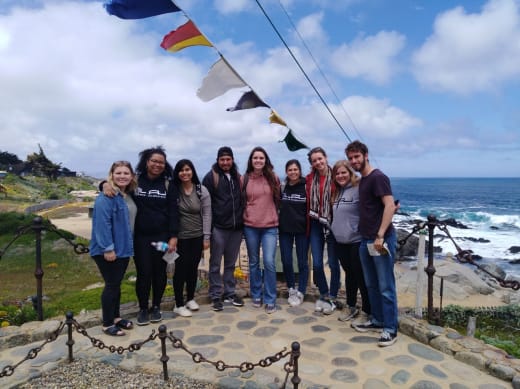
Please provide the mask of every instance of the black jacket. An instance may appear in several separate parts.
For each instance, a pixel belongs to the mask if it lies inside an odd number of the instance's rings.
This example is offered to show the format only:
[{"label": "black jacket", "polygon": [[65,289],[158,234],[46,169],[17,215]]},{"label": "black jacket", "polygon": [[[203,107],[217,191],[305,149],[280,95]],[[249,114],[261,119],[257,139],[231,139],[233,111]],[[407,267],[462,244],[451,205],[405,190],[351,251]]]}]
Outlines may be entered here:
[{"label": "black jacket", "polygon": [[241,196],[240,179],[237,173],[231,175],[229,180],[222,170],[216,166],[214,166],[205,176],[202,183],[208,190],[211,196],[212,212],[212,226],[222,229],[227,229],[238,230],[243,228],[243,206]]},{"label": "black jacket", "polygon": [[166,241],[173,237],[177,237],[179,228],[179,213],[177,201],[178,194],[175,185],[171,181],[166,184],[168,179],[162,176],[154,180],[150,180],[145,173],[138,176],[138,186],[133,197],[137,207],[137,213],[135,223],[135,234],[143,236],[156,236]]},{"label": "black jacket", "polygon": [[281,197],[279,215],[279,231],[287,233],[306,233],[307,227],[307,203],[306,194],[305,179],[302,178],[299,182],[294,185],[285,184],[281,193]]}]

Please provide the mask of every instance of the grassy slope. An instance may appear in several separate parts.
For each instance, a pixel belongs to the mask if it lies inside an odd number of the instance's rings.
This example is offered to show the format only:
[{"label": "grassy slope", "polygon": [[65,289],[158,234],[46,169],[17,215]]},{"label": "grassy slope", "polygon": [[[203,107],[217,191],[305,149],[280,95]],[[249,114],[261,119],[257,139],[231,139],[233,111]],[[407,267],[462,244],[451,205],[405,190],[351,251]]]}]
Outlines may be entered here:
[{"label": "grassy slope", "polygon": [[[9,175],[2,183],[8,190],[8,198],[0,200],[0,306],[28,306],[27,298],[36,294],[35,261],[36,263],[35,236],[31,229],[18,237],[17,228],[32,224],[33,215],[24,216],[23,212],[27,206],[46,200],[50,197],[68,198],[70,190],[89,190],[96,189],[91,178],[61,178],[51,184],[45,178],[31,177],[21,178]],[[45,316],[61,315],[69,309],[76,313],[84,309],[99,309],[101,288],[83,291],[85,287],[103,281],[97,268],[88,254],[76,254],[71,245],[58,234],[53,232],[44,232],[42,242],[43,294],[49,299],[44,301]],[[87,212],[90,199],[41,213],[44,218],[67,217],[82,212]],[[124,281],[122,297],[123,302],[135,301],[134,283]],[[126,276],[136,274],[132,261]],[[76,237],[75,243],[81,242],[88,246],[88,241]],[[19,217],[13,216],[10,211],[20,212]],[[58,230],[62,234],[66,232]]]}]

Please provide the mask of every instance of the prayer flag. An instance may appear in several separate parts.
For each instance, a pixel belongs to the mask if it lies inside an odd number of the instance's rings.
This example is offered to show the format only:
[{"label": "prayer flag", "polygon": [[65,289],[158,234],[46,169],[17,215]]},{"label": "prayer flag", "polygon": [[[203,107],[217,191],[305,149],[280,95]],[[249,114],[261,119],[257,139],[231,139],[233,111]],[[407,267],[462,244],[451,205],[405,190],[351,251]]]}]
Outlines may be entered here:
[{"label": "prayer flag", "polygon": [[227,62],[222,56],[211,68],[207,75],[204,79],[202,85],[197,92],[197,96],[203,101],[207,102],[225,93],[230,89],[247,86],[245,82]]},{"label": "prayer flag", "polygon": [[138,19],[156,16],[161,14],[182,11],[170,0],[110,0],[103,4],[106,10],[110,15],[114,15],[122,19]]},{"label": "prayer flag", "polygon": [[296,139],[293,134],[291,129],[289,129],[289,131],[286,136],[281,142],[285,142],[287,147],[290,151],[294,151],[305,148],[309,148],[307,146]]},{"label": "prayer flag", "polygon": [[247,109],[255,108],[261,106],[271,108],[258,97],[254,91],[248,91],[250,92],[245,92],[234,107],[227,108],[227,111],[233,111]]},{"label": "prayer flag", "polygon": [[170,52],[176,52],[181,50],[186,47],[200,45],[209,46],[213,46],[202,34],[191,20],[176,29],[165,35],[160,46]]},{"label": "prayer flag", "polygon": [[285,121],[272,109],[269,118],[270,123],[280,124],[280,125],[288,127]]}]

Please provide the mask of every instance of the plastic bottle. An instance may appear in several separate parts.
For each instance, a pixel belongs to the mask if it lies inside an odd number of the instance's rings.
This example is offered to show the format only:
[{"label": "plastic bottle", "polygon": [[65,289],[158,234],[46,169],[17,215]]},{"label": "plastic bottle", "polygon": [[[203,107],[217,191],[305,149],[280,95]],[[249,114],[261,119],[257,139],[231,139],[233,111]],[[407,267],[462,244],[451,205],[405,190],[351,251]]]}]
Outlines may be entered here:
[{"label": "plastic bottle", "polygon": [[159,242],[151,242],[151,245],[156,248],[156,250],[163,252],[167,251],[169,247],[167,243],[162,241],[157,241]]}]

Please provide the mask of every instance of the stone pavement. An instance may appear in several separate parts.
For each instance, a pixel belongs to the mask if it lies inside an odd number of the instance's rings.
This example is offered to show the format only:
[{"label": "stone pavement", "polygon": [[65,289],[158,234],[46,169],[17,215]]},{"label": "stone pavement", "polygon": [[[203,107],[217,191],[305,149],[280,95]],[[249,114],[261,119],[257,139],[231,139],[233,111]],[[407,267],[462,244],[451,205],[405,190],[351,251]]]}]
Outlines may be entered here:
[{"label": "stone pavement", "polygon": [[[468,339],[455,333],[443,334],[444,329],[400,317],[400,325],[404,332],[411,333],[424,327],[424,337],[442,339],[444,353],[400,332],[397,341],[393,346],[382,348],[377,345],[378,333],[361,334],[351,328],[350,324],[338,321],[339,312],[326,316],[314,312],[314,302],[307,301],[298,307],[290,307],[284,298],[278,298],[278,312],[268,315],[261,309],[252,307],[250,299],[245,299],[246,306],[238,308],[227,304],[222,312],[213,312],[209,304],[201,304],[201,309],[190,318],[179,317],[170,310],[163,310],[163,322],[135,328],[122,337],[113,337],[103,334],[99,325],[87,329],[88,334],[108,344],[126,347],[133,342],[144,340],[163,323],[191,352],[198,352],[211,361],[222,360],[225,364],[238,365],[245,361],[255,363],[280,351],[285,347],[289,350],[292,342],[297,340],[301,345],[301,356],[299,360],[299,374],[302,380],[300,388],[390,388],[394,387],[463,389],[468,388],[491,389],[520,387],[520,363],[513,369],[512,376],[500,379],[463,362],[446,352],[450,347],[460,351],[464,342],[455,347],[456,342],[463,340],[468,344]],[[190,355],[183,350],[174,348],[167,339],[168,367],[170,374],[179,373],[198,379],[215,383],[225,388],[276,388],[285,380],[284,365],[289,359],[283,359],[266,368],[258,367],[244,374],[235,368],[219,372],[211,363],[193,363]],[[126,352],[121,355],[93,347],[89,339],[74,331],[74,357],[94,359],[130,370],[143,370],[155,373],[162,377],[161,350],[158,338],[134,352]],[[19,365],[11,376],[0,378],[0,388],[12,387],[53,368],[60,363],[66,363],[68,355],[65,335],[61,335],[56,342],[48,343],[36,357]],[[42,340],[9,349],[0,343],[0,373],[6,365],[13,365],[24,358],[29,350],[42,344]],[[488,354],[485,358],[488,365],[501,356],[494,350],[497,355]],[[45,325],[50,330],[57,328],[59,322],[47,321]],[[469,341],[469,353],[475,352],[476,343]],[[507,368],[500,374],[508,374]]]}]

